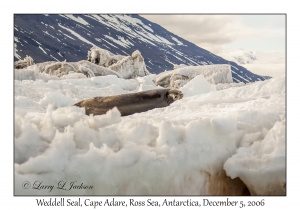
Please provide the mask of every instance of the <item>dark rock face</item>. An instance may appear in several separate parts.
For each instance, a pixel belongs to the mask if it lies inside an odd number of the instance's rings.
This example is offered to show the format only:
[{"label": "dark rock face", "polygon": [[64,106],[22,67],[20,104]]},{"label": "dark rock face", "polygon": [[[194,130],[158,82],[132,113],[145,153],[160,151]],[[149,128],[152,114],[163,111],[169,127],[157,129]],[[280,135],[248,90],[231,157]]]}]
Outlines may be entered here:
[{"label": "dark rock face", "polygon": [[230,64],[234,82],[244,82],[244,83],[267,79],[270,77],[265,77],[254,74],[233,62],[228,61],[181,38],[158,25],[147,20],[137,15],[40,15],[36,14],[26,15],[21,14],[19,15],[14,15],[15,61],[22,59],[27,55],[32,57],[36,63],[48,61],[64,61],[73,62],[81,60],[87,60],[89,49],[94,45],[107,50],[115,54],[124,55],[131,55],[135,50],[139,50],[144,58],[147,69],[152,73],[158,74],[163,71],[173,69],[173,64],[198,65],[223,64]]}]

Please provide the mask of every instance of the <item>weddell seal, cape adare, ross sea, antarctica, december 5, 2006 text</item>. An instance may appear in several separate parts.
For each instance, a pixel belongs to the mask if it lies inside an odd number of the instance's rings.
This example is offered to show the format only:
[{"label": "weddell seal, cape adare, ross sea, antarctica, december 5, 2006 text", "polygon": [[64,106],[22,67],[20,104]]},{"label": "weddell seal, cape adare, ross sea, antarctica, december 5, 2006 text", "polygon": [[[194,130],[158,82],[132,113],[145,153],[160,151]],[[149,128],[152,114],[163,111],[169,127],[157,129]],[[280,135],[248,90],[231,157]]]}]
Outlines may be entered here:
[{"label": "weddell seal, cape adare, ross sea, antarctica, december 5, 2006 text", "polygon": [[109,110],[115,107],[117,107],[121,114],[121,116],[125,116],[130,115],[136,113],[144,112],[156,108],[160,108],[168,106],[176,100],[179,100],[183,98],[183,94],[181,91],[173,89],[156,89],[134,93],[103,97],[96,97],[89,99],[84,100],[79,102],[73,105],[80,107],[85,107],[86,113],[88,116],[89,114],[98,115],[105,114]]}]

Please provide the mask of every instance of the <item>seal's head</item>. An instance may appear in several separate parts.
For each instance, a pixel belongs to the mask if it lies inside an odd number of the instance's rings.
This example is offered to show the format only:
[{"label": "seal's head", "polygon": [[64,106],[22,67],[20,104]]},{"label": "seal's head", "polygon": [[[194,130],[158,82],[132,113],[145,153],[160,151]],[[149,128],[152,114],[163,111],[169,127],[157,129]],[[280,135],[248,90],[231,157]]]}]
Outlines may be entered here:
[{"label": "seal's head", "polygon": [[167,103],[170,104],[177,100],[179,100],[183,98],[183,93],[181,91],[174,89],[170,89],[167,93],[166,95]]}]

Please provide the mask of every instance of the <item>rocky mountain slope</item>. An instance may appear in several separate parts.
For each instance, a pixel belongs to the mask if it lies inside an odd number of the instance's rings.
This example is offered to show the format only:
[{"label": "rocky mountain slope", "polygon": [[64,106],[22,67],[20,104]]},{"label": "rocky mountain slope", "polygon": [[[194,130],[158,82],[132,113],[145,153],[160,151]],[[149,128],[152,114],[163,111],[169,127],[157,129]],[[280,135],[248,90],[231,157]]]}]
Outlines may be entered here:
[{"label": "rocky mountain slope", "polygon": [[53,15],[43,15],[37,14],[25,15],[22,14],[14,16],[14,36],[15,60],[23,59],[26,55],[30,56],[34,59],[35,63],[49,61],[61,61],[66,60],[70,62],[82,60],[86,60],[88,50],[93,46],[97,46],[118,55],[131,55],[135,50],[139,50],[144,58],[147,70],[157,74],[164,71],[173,69],[174,65],[184,64],[190,66],[217,64],[230,64],[234,82],[242,82],[246,83],[255,81],[264,80],[270,78],[254,74],[245,68],[223,58],[213,54],[208,51],[197,46],[168,31],[160,26],[138,15]]}]

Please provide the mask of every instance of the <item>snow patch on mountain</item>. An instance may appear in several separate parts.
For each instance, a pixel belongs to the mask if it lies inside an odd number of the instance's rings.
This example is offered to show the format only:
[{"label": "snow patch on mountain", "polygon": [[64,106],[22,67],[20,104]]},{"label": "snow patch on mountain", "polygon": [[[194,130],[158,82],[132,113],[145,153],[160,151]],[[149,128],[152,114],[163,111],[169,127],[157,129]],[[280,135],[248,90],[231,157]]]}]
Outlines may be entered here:
[{"label": "snow patch on mountain", "polygon": [[76,40],[74,38],[64,33],[60,30],[57,30],[60,32],[65,36],[73,40]]},{"label": "snow patch on mountain", "polygon": [[80,17],[75,17],[74,15],[68,14],[66,15],[62,15],[63,17],[67,17],[81,24],[88,26],[89,24],[89,23]]},{"label": "snow patch on mountain", "polygon": [[75,36],[82,41],[93,46],[96,45],[91,42],[87,40],[72,30],[68,28],[63,26],[59,23],[58,22],[58,26],[66,30],[71,33],[71,34]]},{"label": "snow patch on mountain", "polygon": [[[117,44],[122,46],[126,48],[131,48],[129,47],[133,46],[133,44],[127,40],[126,40],[122,37],[121,37],[117,40],[110,36],[106,35],[103,36]],[[110,44],[109,41],[108,43]]]},{"label": "snow patch on mountain", "polygon": [[43,51],[43,53],[47,54],[45,50],[40,46],[39,45],[39,49]]},{"label": "snow patch on mountain", "polygon": [[14,57],[19,58],[17,59],[21,60],[21,56],[16,52],[18,52],[17,45],[18,44],[14,43]]},{"label": "snow patch on mountain", "polygon": [[59,60],[55,57],[50,54],[50,58],[51,57],[55,60],[59,62]]},{"label": "snow patch on mountain", "polygon": [[178,38],[173,37],[172,38],[177,44],[178,45],[182,45],[184,44],[177,39]]},{"label": "snow patch on mountain", "polygon": [[48,33],[48,31],[43,31],[45,34],[51,37],[56,39],[57,41],[61,42],[60,39],[59,39],[56,37]]}]

